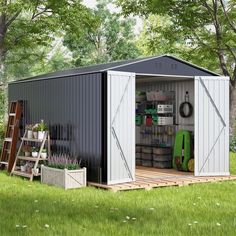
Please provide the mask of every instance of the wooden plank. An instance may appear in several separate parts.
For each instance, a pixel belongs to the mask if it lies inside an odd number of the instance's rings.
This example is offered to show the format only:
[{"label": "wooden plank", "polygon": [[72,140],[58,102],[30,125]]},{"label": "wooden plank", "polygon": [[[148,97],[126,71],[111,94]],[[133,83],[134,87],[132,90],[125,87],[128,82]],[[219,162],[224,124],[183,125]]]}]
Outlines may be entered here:
[{"label": "wooden plank", "polygon": [[39,158],[39,159],[32,157],[21,156],[17,156],[18,159],[30,161],[34,161],[34,162],[38,160],[40,161],[44,160],[48,160],[47,159]]}]

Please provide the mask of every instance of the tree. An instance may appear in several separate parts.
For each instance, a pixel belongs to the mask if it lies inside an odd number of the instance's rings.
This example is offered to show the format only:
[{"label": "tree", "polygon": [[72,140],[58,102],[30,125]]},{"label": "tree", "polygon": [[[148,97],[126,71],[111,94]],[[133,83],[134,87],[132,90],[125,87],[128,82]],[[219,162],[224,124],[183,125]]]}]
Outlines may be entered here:
[{"label": "tree", "polygon": [[29,58],[35,60],[42,58],[43,53],[36,54],[44,47],[48,47],[53,41],[56,36],[61,36],[64,30],[80,32],[82,27],[86,27],[89,21],[89,11],[83,6],[79,0],[46,0],[48,1],[40,0],[17,0],[13,1],[9,0],[0,0],[0,72],[3,76],[7,66],[10,65],[19,63],[23,64],[24,60],[29,63]]},{"label": "tree", "polygon": [[122,7],[125,14],[135,13],[147,16],[152,15],[166,17],[172,23],[165,29],[160,29],[164,39],[169,39],[169,40],[178,38],[179,41],[188,43],[188,51],[182,54],[185,59],[189,59],[198,64],[216,70],[220,68],[222,75],[230,77],[230,116],[231,132],[232,130],[236,114],[236,23],[235,19],[236,13],[236,0],[230,0],[226,1],[222,0],[183,0],[185,1],[177,0],[162,1],[160,0],[119,0],[119,3]]},{"label": "tree", "polygon": [[84,29],[84,34],[79,35],[75,32],[68,32],[65,37],[64,45],[68,47],[73,53],[74,62],[76,66],[102,63],[119,60],[125,59],[136,58],[139,54],[138,48],[135,44],[135,38],[134,29],[135,21],[129,18],[125,19],[121,17],[119,13],[111,13],[108,7],[108,3],[111,3],[111,1],[103,0],[99,0],[93,12],[92,10],[95,24],[88,27]]}]

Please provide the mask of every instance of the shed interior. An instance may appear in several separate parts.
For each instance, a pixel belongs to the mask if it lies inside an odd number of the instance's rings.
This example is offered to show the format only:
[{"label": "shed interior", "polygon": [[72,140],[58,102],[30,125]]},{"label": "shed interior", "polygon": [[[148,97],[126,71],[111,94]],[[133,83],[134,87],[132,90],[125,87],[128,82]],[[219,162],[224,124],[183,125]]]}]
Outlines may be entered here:
[{"label": "shed interior", "polygon": [[[165,76],[143,75],[136,75],[136,166],[155,167],[153,168],[169,169],[173,168],[173,155],[176,132],[179,130],[186,130],[190,132],[191,150],[191,159],[195,157],[193,156],[194,142],[194,78],[187,76]],[[179,109],[181,104],[186,101],[188,102],[193,106],[193,111],[190,117],[181,117]],[[189,112],[189,107],[185,106],[183,107],[185,114]],[[183,153],[181,158],[185,158]]]}]

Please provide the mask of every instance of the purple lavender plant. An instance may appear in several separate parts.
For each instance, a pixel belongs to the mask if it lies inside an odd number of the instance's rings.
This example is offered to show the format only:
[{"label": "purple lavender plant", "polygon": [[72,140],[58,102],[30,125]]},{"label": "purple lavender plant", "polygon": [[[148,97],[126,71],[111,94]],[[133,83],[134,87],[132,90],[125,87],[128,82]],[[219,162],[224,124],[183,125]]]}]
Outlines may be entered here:
[{"label": "purple lavender plant", "polygon": [[76,158],[72,158],[67,154],[53,154],[52,156],[48,158],[48,166],[54,168],[61,169],[65,169],[72,170],[79,169],[80,167],[80,165],[77,159]]}]

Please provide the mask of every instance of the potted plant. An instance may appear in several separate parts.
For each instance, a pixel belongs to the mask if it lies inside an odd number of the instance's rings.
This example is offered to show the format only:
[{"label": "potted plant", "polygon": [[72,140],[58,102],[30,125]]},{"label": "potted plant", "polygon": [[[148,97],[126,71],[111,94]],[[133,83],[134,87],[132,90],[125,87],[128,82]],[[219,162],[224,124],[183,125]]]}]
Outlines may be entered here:
[{"label": "potted plant", "polygon": [[28,157],[29,157],[31,152],[31,147],[29,145],[25,145],[22,147],[22,151],[23,151],[25,156]]},{"label": "potted plant", "polygon": [[47,157],[47,150],[45,149],[43,149],[41,153],[41,158],[46,159]]},{"label": "potted plant", "polygon": [[28,139],[32,139],[33,137],[33,125],[32,124],[28,124],[28,126],[27,124],[25,128],[27,131],[27,137]]},{"label": "potted plant", "polygon": [[38,158],[38,148],[37,147],[33,147],[32,150],[32,157],[36,158],[37,156]]},{"label": "potted plant", "polygon": [[27,164],[21,161],[20,164],[20,169],[22,172],[26,172],[26,170]]},{"label": "potted plant", "polygon": [[40,120],[42,121],[38,124],[38,139],[42,140],[43,139],[45,135],[45,131],[47,130],[47,127],[45,123],[44,124],[44,120]]},{"label": "potted plant", "polygon": [[86,168],[80,168],[80,164],[76,158],[73,158],[66,154],[55,154],[53,155],[48,157],[47,166],[42,165],[41,168],[41,182],[44,183],[54,185],[59,187],[63,187],[64,189],[68,189],[84,187],[86,186]]},{"label": "potted plant", "polygon": [[34,139],[38,139],[38,128],[39,124],[37,122],[33,127],[33,137]]}]

